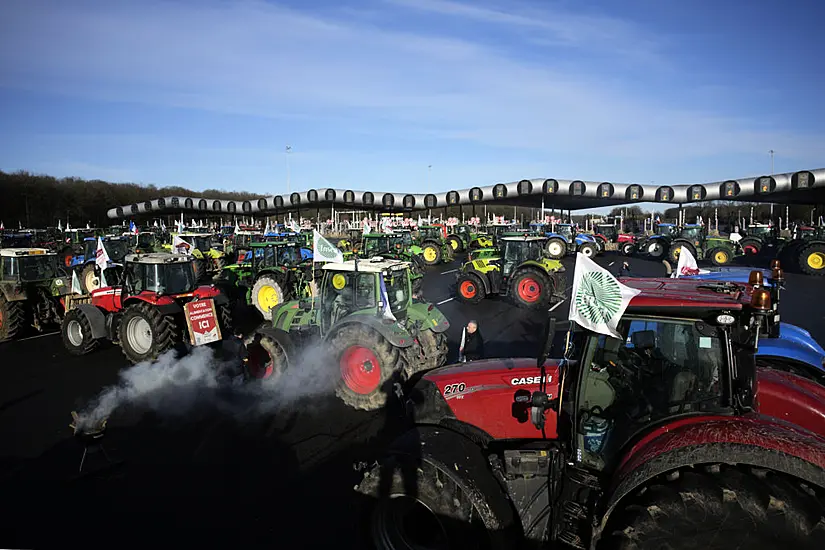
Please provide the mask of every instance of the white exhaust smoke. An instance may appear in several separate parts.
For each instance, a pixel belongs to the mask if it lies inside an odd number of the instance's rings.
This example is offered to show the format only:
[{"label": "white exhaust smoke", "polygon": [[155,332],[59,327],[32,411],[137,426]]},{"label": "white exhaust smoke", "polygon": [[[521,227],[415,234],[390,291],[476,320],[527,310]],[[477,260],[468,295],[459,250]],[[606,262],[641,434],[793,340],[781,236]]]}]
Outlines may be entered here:
[{"label": "white exhaust smoke", "polygon": [[154,362],[139,363],[121,371],[118,383],[103,389],[78,415],[77,425],[79,430],[95,426],[121,407],[132,406],[155,413],[164,418],[183,418],[201,409],[215,409],[243,420],[270,414],[295,405],[300,400],[331,394],[341,375],[337,367],[322,351],[322,346],[311,347],[290,363],[289,369],[278,379],[253,380],[245,384],[239,366],[240,360],[227,362],[216,356],[211,348],[202,346],[177,359],[174,350],[163,354]]}]

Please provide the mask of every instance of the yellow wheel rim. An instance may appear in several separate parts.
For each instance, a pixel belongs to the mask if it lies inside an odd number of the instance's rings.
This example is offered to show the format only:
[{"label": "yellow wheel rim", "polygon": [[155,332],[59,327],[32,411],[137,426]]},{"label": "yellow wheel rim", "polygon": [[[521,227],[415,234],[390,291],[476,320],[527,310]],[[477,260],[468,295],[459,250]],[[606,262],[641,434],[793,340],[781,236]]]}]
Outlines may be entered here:
[{"label": "yellow wheel rim", "polygon": [[681,248],[678,248],[673,251],[674,258],[678,259],[680,255],[681,251]]},{"label": "yellow wheel rim", "polygon": [[455,239],[451,239],[450,241],[450,245],[454,251],[458,249],[458,243]]},{"label": "yellow wheel rim", "polygon": [[437,256],[435,249],[431,247],[426,247],[423,252],[423,256],[426,261],[430,262],[435,261],[435,260]]},{"label": "yellow wheel rim", "polygon": [[817,252],[813,252],[808,256],[807,261],[808,266],[813,269],[823,269],[825,266],[825,253]]},{"label": "yellow wheel rim", "polygon": [[278,298],[278,294],[275,288],[271,286],[262,286],[258,292],[258,303],[265,312],[277,306],[279,302]]},{"label": "yellow wheel rim", "polygon": [[718,251],[715,255],[715,261],[718,263],[727,263],[728,257],[727,253],[722,251]]}]

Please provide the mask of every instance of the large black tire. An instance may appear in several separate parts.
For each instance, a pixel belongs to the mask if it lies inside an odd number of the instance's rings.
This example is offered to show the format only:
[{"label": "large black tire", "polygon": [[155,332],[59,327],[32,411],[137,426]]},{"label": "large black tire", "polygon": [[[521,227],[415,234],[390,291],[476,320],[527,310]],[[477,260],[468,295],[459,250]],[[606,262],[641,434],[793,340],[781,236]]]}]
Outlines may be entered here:
[{"label": "large black tire", "polygon": [[408,379],[417,372],[426,371],[442,366],[447,363],[448,347],[446,333],[436,333],[430,330],[423,330],[419,335],[417,339],[419,345],[409,348],[411,352],[407,354],[406,361],[407,365],[404,373],[404,380]]},{"label": "large black tire", "polygon": [[599,252],[599,248],[595,244],[591,243],[584,243],[579,246],[578,252],[581,253],[588,258],[592,258],[596,256]]},{"label": "large black tire", "polygon": [[462,240],[458,236],[454,235],[450,235],[447,237],[447,241],[454,253],[455,252],[464,252],[464,245]]},{"label": "large black tire", "polygon": [[803,482],[776,472],[731,465],[711,465],[704,467],[678,471],[658,478],[633,496],[629,495],[612,516],[603,540],[604,547],[623,549],[652,549],[666,548],[671,550],[748,548],[753,550],[770,548],[825,549],[825,522],[822,503]]},{"label": "large black tire", "polygon": [[129,305],[125,310],[118,326],[118,338],[122,351],[129,361],[134,364],[146,361],[152,361],[165,352],[173,348],[179,340],[178,328],[173,317],[161,314],[157,308],[145,303]]},{"label": "large black tire", "polygon": [[564,240],[557,238],[550,238],[545,245],[546,252],[551,259],[560,259],[566,256],[567,250],[567,245]]},{"label": "large black tire", "polygon": [[754,238],[746,238],[748,237],[742,239],[739,243],[743,250],[746,256],[754,256],[759,254],[763,245],[762,241],[758,239]]},{"label": "large black tire", "polygon": [[7,301],[4,296],[0,293],[0,342],[15,339],[22,333],[25,326],[25,305],[23,301]]},{"label": "large black tire", "polygon": [[473,549],[505,550],[517,547],[521,534],[511,503],[492,474],[480,450],[468,440],[459,449],[461,459],[456,460],[448,456],[440,460],[428,443],[409,453],[388,455],[366,473],[356,489],[367,501],[363,507],[364,539],[358,547],[377,550],[394,550],[414,548]]},{"label": "large black tire", "polygon": [[221,333],[223,338],[225,339],[233,335],[234,327],[234,322],[231,304],[229,303],[225,303],[217,306],[218,319]]},{"label": "large black tire", "polygon": [[206,281],[208,277],[207,268],[207,263],[205,259],[201,259],[195,258],[193,261],[193,269],[194,267],[196,281],[199,283]]},{"label": "large black tire", "polygon": [[289,334],[272,327],[265,326],[258,329],[253,340],[247,347],[248,355],[245,365],[245,374],[248,379],[257,380],[266,380],[268,384],[275,384],[288,371],[290,362],[289,351]]},{"label": "large black tire", "polygon": [[340,378],[336,384],[335,393],[343,402],[355,409],[370,411],[381,408],[386,404],[394,382],[400,382],[407,367],[403,354],[379,333],[365,325],[356,324],[343,326],[331,335],[328,341],[330,355],[339,369]]},{"label": "large black tire", "polygon": [[808,275],[821,276],[825,276],[825,244],[818,244],[818,243],[802,247],[798,255],[798,264],[801,270]]},{"label": "large black tire", "polygon": [[622,255],[627,256],[632,256],[635,251],[636,246],[634,243],[626,242],[621,244],[620,249]]},{"label": "large black tire", "polygon": [[441,246],[435,242],[430,241],[423,243],[421,258],[425,265],[432,266],[441,263],[442,259],[442,255]]},{"label": "large black tire", "polygon": [[93,290],[100,288],[101,284],[100,277],[98,276],[95,263],[89,263],[84,267],[79,275],[81,286],[84,293],[89,294]]},{"label": "large black tire", "polygon": [[781,248],[778,254],[778,257],[784,270],[799,270],[800,268],[798,261],[799,259],[799,252],[805,243],[801,241],[792,241]]},{"label": "large black tire", "polygon": [[668,260],[674,265],[678,265],[679,255],[682,247],[686,247],[697,260],[701,259],[697,257],[696,250],[694,246],[688,243],[684,242],[675,242],[670,245],[668,253]]},{"label": "large black tire", "polygon": [[714,266],[724,266],[729,264],[732,260],[733,256],[730,250],[725,248],[719,247],[713,249],[708,252],[708,256]]},{"label": "large black tire", "polygon": [[226,260],[224,255],[220,257],[215,258],[211,258],[213,270],[215,273],[220,273],[226,265]]},{"label": "large black tire", "polygon": [[61,326],[61,333],[64,346],[70,354],[78,356],[85,355],[95,350],[99,344],[99,340],[93,339],[91,325],[85,314],[80,309],[72,309],[65,314]]},{"label": "large black tire", "polygon": [[456,297],[459,301],[471,304],[477,304],[485,298],[486,292],[484,285],[479,276],[472,273],[463,273],[458,276],[456,287]]},{"label": "large black tire", "polygon": [[510,284],[510,293],[516,305],[524,308],[533,309],[539,309],[547,307],[550,302],[555,291],[554,285],[555,281],[552,281],[545,272],[534,267],[525,267],[520,269],[512,276]]},{"label": "large black tire", "polygon": [[645,251],[650,258],[654,260],[660,260],[665,258],[666,254],[668,254],[668,250],[665,246],[665,241],[661,239],[649,239],[645,245]]}]

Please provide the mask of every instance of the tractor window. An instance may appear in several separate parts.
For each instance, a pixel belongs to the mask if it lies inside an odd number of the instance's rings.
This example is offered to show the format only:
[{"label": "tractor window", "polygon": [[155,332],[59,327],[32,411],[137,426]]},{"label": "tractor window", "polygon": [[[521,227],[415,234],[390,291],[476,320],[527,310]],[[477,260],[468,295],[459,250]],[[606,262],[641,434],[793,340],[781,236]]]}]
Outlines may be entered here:
[{"label": "tractor window", "polygon": [[572,226],[568,225],[560,225],[556,227],[556,232],[561,235],[565,237],[571,238],[572,236]]},{"label": "tractor window", "polygon": [[124,259],[128,251],[126,242],[122,240],[112,240],[108,241],[104,241],[104,246],[111,261],[117,263],[121,263]]},{"label": "tractor window", "polygon": [[506,241],[505,250],[505,263],[511,263],[517,265],[521,263],[522,261],[523,246],[521,246],[521,243],[514,241]]},{"label": "tractor window", "polygon": [[406,271],[397,271],[392,273],[384,278],[386,288],[390,307],[393,312],[399,312],[406,308],[409,295],[409,285]]},{"label": "tractor window", "polygon": [[17,263],[14,258],[10,257],[3,257],[0,261],[2,261],[2,278],[5,280],[15,280],[18,275],[18,268]]},{"label": "tractor window", "polygon": [[691,227],[689,228],[683,228],[680,235],[683,238],[692,240],[697,239],[701,236],[701,227]]},{"label": "tractor window", "polygon": [[155,241],[153,233],[142,233],[137,236],[137,246],[141,248],[145,248],[153,246]]},{"label": "tractor window", "polygon": [[209,239],[205,237],[190,237],[192,243],[194,248],[202,252],[208,252],[211,248],[211,243]]},{"label": "tractor window", "polygon": [[144,272],[145,264],[129,263],[127,266],[124,279],[131,288],[131,293],[138,294],[144,290],[145,290]]},{"label": "tractor window", "polygon": [[389,252],[389,240],[384,237],[379,237],[377,238],[367,238],[365,244],[365,252],[368,257],[378,255]]},{"label": "tractor window", "polygon": [[170,263],[168,264],[159,264],[149,267],[155,267],[154,270],[146,270],[152,273],[155,282],[157,291],[163,294],[178,294],[191,291],[196,287],[194,269],[190,263]]},{"label": "tractor window", "polygon": [[542,257],[543,251],[543,241],[530,241],[526,247],[526,253],[523,261],[530,260],[538,260]]},{"label": "tractor window", "polygon": [[298,246],[284,246],[279,248],[278,253],[278,265],[283,266],[291,266],[300,263],[302,259],[300,249]]},{"label": "tractor window", "polygon": [[40,256],[29,256],[16,258],[20,274],[20,278],[22,282],[35,281],[41,281],[51,279],[57,276],[56,269],[56,264],[52,256],[38,255]]},{"label": "tractor window", "polygon": [[726,363],[725,341],[721,333],[714,329],[698,331],[695,321],[639,318],[625,320],[618,326],[622,339],[598,335],[591,335],[584,356],[585,371],[580,389],[578,408],[578,440],[584,462],[593,467],[603,468],[634,437],[652,425],[677,415],[719,410],[723,403],[723,376]]},{"label": "tractor window", "polygon": [[362,273],[357,274],[356,287],[356,309],[370,309],[376,307],[376,297],[375,278],[374,274]]}]

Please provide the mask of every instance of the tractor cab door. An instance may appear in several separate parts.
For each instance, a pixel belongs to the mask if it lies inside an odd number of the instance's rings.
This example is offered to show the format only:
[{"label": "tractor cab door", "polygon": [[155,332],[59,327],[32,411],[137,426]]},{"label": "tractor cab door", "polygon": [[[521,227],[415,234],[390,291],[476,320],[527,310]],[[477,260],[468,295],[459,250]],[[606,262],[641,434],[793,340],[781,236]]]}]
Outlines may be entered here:
[{"label": "tractor cab door", "polygon": [[502,277],[506,278],[510,276],[517,266],[524,262],[524,248],[519,241],[504,241],[504,252],[502,260]]},{"label": "tractor cab door", "polygon": [[336,272],[328,271],[325,275],[322,286],[320,322],[322,336],[326,336],[336,324],[346,317],[358,311],[375,310],[377,306],[377,294],[378,290],[375,284],[375,273],[353,272]]},{"label": "tractor cab door", "polygon": [[97,242],[93,240],[84,241],[84,252],[83,250],[84,257],[84,261],[88,262],[94,259],[96,255]]}]

